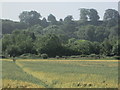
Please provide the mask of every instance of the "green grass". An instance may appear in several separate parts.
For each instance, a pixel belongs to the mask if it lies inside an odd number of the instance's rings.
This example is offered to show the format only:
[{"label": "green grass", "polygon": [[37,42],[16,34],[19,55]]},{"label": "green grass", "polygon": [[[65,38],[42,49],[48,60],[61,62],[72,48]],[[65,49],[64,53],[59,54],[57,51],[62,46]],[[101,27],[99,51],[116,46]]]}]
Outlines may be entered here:
[{"label": "green grass", "polygon": [[[106,63],[104,62],[100,63],[102,62],[97,62],[93,61],[91,62],[85,61],[87,62],[83,61],[78,61],[72,62],[74,61],[63,61],[65,62],[56,61],[50,62],[52,61],[43,61],[31,62],[23,61],[25,62],[20,62],[23,66],[24,69],[25,67],[29,68],[34,71],[41,71],[45,72],[56,73],[63,74],[68,72],[69,73],[81,73],[92,74],[96,73],[94,74],[100,74],[109,76],[106,74],[110,74],[111,78],[113,75],[113,77],[117,75],[118,73],[116,72],[117,70],[116,66],[109,67],[108,65],[112,64],[116,64],[117,66],[117,63],[115,62],[106,62]],[[82,65],[86,65],[87,66],[82,66]],[[96,63],[98,64],[93,64]]]},{"label": "green grass", "polygon": [[[98,83],[99,85],[104,81],[112,84],[112,83],[117,85],[118,78],[117,66],[117,62],[98,62],[94,61],[90,62],[86,61],[74,61],[76,62],[70,61],[62,61],[64,62],[58,61],[43,61],[31,62],[27,62],[23,61],[25,62],[18,62],[22,64],[22,68],[26,68],[30,70],[30,72],[39,76],[40,76],[42,77],[36,77],[44,81],[48,79],[48,82],[50,82],[46,84],[53,84],[54,81],[58,82],[58,84],[60,83],[64,83],[65,84],[70,83],[70,84],[74,82],[76,83],[80,82],[84,83],[82,82]],[[99,86],[97,87],[107,87],[103,85]],[[67,85],[63,87],[69,87],[69,85]],[[59,85],[58,86],[58,87],[62,87]],[[41,76],[43,74],[45,76]],[[52,80],[51,78],[52,76]],[[54,87],[56,87],[55,85]],[[108,87],[110,87],[109,85]]]},{"label": "green grass", "polygon": [[71,88],[69,87],[76,88],[91,88],[89,87],[96,88],[117,88],[118,76],[118,62],[96,61],[57,61],[36,61],[26,61],[28,60],[22,61],[19,60],[15,63],[8,61],[3,61],[3,79],[8,79],[25,81],[40,85],[41,83],[44,87],[55,88]]},{"label": "green grass", "polygon": [[[57,59],[58,60],[118,60],[113,57],[98,58],[99,59],[97,59],[93,57],[94,58],[86,57],[83,57],[79,58],[68,58],[64,59],[64,58]],[[57,58],[47,58],[50,60],[57,60],[55,59]]]},{"label": "green grass", "polygon": [[17,64],[11,61],[2,61],[2,79],[5,80],[3,79],[8,80],[14,80],[26,82],[29,82],[43,86],[45,86],[44,83],[43,83],[38,79],[29,74],[28,74],[21,69],[18,65],[15,65]]}]

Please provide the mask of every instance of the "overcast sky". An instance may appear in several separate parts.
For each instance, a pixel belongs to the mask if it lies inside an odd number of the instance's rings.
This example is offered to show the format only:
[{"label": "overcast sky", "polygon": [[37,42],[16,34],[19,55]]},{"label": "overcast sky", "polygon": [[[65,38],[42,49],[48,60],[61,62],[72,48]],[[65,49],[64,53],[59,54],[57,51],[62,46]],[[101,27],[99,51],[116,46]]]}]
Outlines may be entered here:
[{"label": "overcast sky", "polygon": [[57,20],[61,19],[60,18],[64,19],[67,15],[72,15],[75,20],[78,20],[80,18],[79,15],[79,10],[77,9],[82,8],[86,8],[88,9],[93,8],[97,10],[99,14],[99,15],[101,18],[101,20],[103,16],[106,9],[116,9],[117,11],[118,7],[118,3],[116,2],[33,2],[35,3],[31,2],[27,3],[28,2],[15,2],[17,3],[9,2],[4,2],[6,3],[2,3],[2,18],[5,19],[10,19],[15,21],[19,21],[19,17],[18,19],[19,14],[23,11],[27,11],[34,10],[40,13],[42,17],[46,17],[46,19],[49,14],[54,14],[52,15],[56,16]]}]

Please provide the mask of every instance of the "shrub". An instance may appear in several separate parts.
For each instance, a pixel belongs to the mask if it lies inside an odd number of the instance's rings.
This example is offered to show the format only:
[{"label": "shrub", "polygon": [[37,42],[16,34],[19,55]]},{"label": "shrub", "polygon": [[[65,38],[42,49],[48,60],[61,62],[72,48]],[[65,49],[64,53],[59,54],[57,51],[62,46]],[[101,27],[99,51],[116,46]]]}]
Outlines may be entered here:
[{"label": "shrub", "polygon": [[29,53],[24,53],[26,54],[19,55],[22,57],[29,56]]},{"label": "shrub", "polygon": [[1,55],[0,54],[0,58],[7,58],[5,56]]},{"label": "shrub", "polygon": [[67,59],[69,57],[65,56],[62,56],[62,58]]},{"label": "shrub", "polygon": [[61,56],[56,56],[57,59],[61,58],[59,57]]},{"label": "shrub", "polygon": [[70,56],[70,58],[80,58],[80,56]]},{"label": "shrub", "polygon": [[92,54],[90,54],[89,57],[92,58],[97,59],[101,58],[100,55]]},{"label": "shrub", "polygon": [[120,56],[115,56],[114,58],[118,60],[120,60]]},{"label": "shrub", "polygon": [[36,58],[40,58],[40,56],[34,54],[26,53],[27,54],[23,54],[18,57],[20,58],[27,59],[28,58],[35,59]]},{"label": "shrub", "polygon": [[37,56],[40,57],[41,57],[41,56],[40,52]]},{"label": "shrub", "polygon": [[96,57],[98,55],[94,54],[90,54],[89,57]]},{"label": "shrub", "polygon": [[47,59],[48,57],[48,55],[46,54],[41,54],[41,56],[43,59]]},{"label": "shrub", "polygon": [[86,57],[88,56],[83,54],[81,55],[79,56],[81,57]]}]

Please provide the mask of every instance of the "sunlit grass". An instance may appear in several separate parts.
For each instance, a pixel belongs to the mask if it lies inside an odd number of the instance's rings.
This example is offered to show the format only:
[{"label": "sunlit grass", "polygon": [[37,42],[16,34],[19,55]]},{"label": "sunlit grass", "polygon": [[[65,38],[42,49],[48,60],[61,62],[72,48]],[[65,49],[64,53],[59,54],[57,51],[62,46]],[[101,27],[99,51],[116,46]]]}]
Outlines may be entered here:
[{"label": "sunlit grass", "polygon": [[2,87],[5,88],[34,88],[32,87],[39,88],[44,88],[44,87],[39,85],[28,82],[23,81],[13,80],[7,79],[9,80],[3,79],[3,83]]},{"label": "sunlit grass", "polygon": [[41,80],[48,85],[48,87],[66,88],[71,87],[80,88],[91,88],[89,87],[95,88],[99,88],[97,87],[104,88],[115,88],[119,86],[117,84],[118,80],[118,73],[117,69],[118,63],[116,62],[104,62],[90,61],[92,62],[84,61],[74,61],[76,62],[70,61],[51,61],[41,61],[35,62],[29,61],[31,62],[23,61],[18,61],[17,64],[19,66],[26,72],[30,74],[40,80]]},{"label": "sunlit grass", "polygon": [[[15,64],[17,63],[15,63],[11,61],[12,62],[8,61],[2,61],[2,80],[4,81],[5,80],[12,80],[14,84],[15,81],[16,83],[16,80],[20,82],[27,82],[31,83],[36,84],[41,87],[44,87],[43,83],[41,81],[34,77],[30,74],[28,74],[21,69],[18,65]],[[3,82],[2,83],[5,87],[7,85]]]}]

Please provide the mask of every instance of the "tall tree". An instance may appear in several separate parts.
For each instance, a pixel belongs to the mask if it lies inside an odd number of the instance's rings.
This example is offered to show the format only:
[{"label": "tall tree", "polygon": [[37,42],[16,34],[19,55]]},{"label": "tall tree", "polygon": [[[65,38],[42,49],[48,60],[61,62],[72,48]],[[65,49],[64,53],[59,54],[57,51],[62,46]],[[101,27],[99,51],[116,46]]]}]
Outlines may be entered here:
[{"label": "tall tree", "polygon": [[65,35],[69,38],[74,37],[74,33],[72,33],[76,31],[76,25],[77,25],[75,21],[71,20],[74,18],[70,15],[68,15],[68,16],[64,18],[64,21],[62,27],[61,25],[61,29],[65,32]]},{"label": "tall tree", "polygon": [[44,28],[48,26],[48,22],[47,22],[46,18],[44,18],[41,20],[41,24]]},{"label": "tall tree", "polygon": [[[76,53],[74,54],[79,54],[77,55],[84,54],[89,54],[93,53],[93,49],[92,42],[85,40],[77,40],[73,39],[74,41],[73,40],[70,44],[69,42],[70,45],[69,45],[71,49],[75,51]],[[71,42],[71,39],[70,40]]]},{"label": "tall tree", "polygon": [[35,44],[36,46],[36,50],[37,48],[38,53],[42,54],[46,53],[49,57],[55,57],[57,55],[62,54],[60,53],[61,51],[61,47],[62,49],[61,43],[58,37],[54,34],[49,34],[44,36],[40,38],[39,37]]},{"label": "tall tree", "polygon": [[99,19],[100,18],[98,14],[97,10],[93,9],[89,9],[89,13],[88,14],[90,21],[92,21],[94,24],[97,23],[97,22]]},{"label": "tall tree", "polygon": [[80,40],[81,39],[92,41],[95,41],[95,26],[91,25],[85,25],[87,26],[78,27],[78,31],[75,32]]},{"label": "tall tree", "polygon": [[87,17],[88,13],[88,10],[84,8],[79,9],[80,11],[80,20],[85,21],[89,20],[88,19],[88,15]]},{"label": "tall tree", "polygon": [[57,24],[57,21],[55,16],[51,14],[48,16],[48,21],[50,21],[50,24],[55,25]]},{"label": "tall tree", "polygon": [[31,26],[32,25],[34,25],[40,23],[40,19],[38,19],[42,16],[36,11],[29,11],[31,12],[27,11],[23,11],[19,16],[20,21],[23,22],[24,22]]},{"label": "tall tree", "polygon": [[108,38],[109,32],[105,27],[101,26],[97,26],[95,32],[95,41],[99,42],[103,42],[105,38]]},{"label": "tall tree", "polygon": [[120,19],[120,16],[118,11],[114,9],[107,9],[104,14],[103,20],[105,21],[103,22],[106,22],[108,26],[113,26],[117,24],[118,24],[118,19]]},{"label": "tall tree", "polygon": [[72,15],[68,15],[68,16],[64,18],[64,22],[67,23],[73,22],[72,21],[73,18]]},{"label": "tall tree", "polygon": [[101,44],[101,54],[107,55],[111,55],[112,50],[112,46],[109,40],[105,39],[107,40],[103,40],[105,41]]}]

